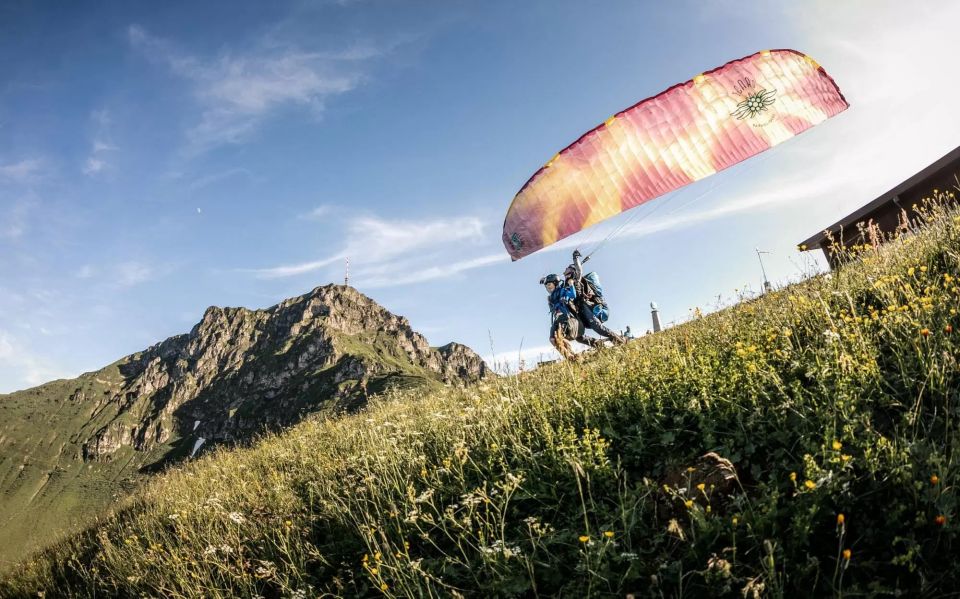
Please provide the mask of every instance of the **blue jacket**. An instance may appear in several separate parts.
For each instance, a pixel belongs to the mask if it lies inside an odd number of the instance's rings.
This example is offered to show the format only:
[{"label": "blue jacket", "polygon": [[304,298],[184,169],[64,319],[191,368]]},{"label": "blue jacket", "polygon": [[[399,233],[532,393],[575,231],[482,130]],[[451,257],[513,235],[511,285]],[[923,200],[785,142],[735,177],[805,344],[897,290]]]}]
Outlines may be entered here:
[{"label": "blue jacket", "polygon": [[548,301],[551,317],[558,312],[567,315],[571,313],[570,307],[570,303],[576,299],[576,289],[572,286],[565,283],[557,287],[548,297]]}]

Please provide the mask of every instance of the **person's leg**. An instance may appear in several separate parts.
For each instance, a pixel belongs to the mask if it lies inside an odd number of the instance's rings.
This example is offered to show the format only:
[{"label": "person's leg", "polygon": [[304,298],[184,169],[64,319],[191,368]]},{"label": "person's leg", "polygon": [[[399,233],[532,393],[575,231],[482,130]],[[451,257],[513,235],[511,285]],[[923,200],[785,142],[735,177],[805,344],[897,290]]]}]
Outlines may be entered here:
[{"label": "person's leg", "polygon": [[562,320],[556,319],[551,327],[550,336],[551,343],[557,350],[564,359],[575,360],[576,356],[565,336],[565,332],[561,326]]},{"label": "person's leg", "polygon": [[589,328],[603,337],[611,340],[618,344],[623,343],[624,339],[619,335],[611,330],[598,320],[588,306],[581,304],[579,310],[582,322]]}]

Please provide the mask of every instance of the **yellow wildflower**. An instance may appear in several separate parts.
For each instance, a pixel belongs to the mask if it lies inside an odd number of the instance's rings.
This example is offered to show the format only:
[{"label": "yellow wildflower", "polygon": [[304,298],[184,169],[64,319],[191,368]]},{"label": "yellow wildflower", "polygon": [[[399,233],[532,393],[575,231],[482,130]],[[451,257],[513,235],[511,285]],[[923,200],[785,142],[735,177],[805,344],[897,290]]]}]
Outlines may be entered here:
[{"label": "yellow wildflower", "polygon": [[814,481],[807,479],[804,483],[804,485],[807,489],[812,490],[816,488],[816,484]]},{"label": "yellow wildflower", "polygon": [[704,491],[705,487],[705,483],[701,483],[697,485],[697,489],[701,491]]},{"label": "yellow wildflower", "polygon": [[684,504],[689,509],[693,507],[694,503],[694,501],[692,500],[686,500]]},{"label": "yellow wildflower", "polygon": [[587,543],[589,540],[589,536],[585,535],[581,535],[578,540],[582,543]]},{"label": "yellow wildflower", "polygon": [[795,472],[791,472],[789,476],[790,480],[794,483],[797,479],[797,473]]},{"label": "yellow wildflower", "polygon": [[849,561],[851,558],[852,553],[850,549],[849,548],[843,550],[842,554],[845,561]]},{"label": "yellow wildflower", "polygon": [[839,451],[842,447],[842,443],[838,440],[834,440],[832,443],[832,448],[835,450]]},{"label": "yellow wildflower", "polygon": [[605,537],[610,538],[611,538],[614,536],[614,532],[608,530],[603,533]]},{"label": "yellow wildflower", "polygon": [[845,517],[843,513],[839,513],[836,518],[837,525],[843,525],[845,521]]}]

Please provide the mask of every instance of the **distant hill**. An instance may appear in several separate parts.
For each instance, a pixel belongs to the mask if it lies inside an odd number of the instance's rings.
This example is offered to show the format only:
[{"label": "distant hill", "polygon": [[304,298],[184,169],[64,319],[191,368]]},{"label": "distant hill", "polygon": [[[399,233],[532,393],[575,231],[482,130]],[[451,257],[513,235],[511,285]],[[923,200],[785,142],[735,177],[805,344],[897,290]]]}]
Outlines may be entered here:
[{"label": "distant hill", "polygon": [[218,444],[245,442],[262,432],[282,429],[315,412],[350,412],[362,407],[370,396],[392,387],[436,388],[446,384],[463,384],[489,375],[483,360],[467,347],[454,343],[435,349],[400,316],[396,316],[351,287],[329,285],[262,310],[210,307],[190,333],[176,336],[91,373],[0,396],[0,527],[5,541],[0,544],[0,563],[14,561],[49,542],[54,536],[87,524],[116,498],[127,493],[146,475]]}]

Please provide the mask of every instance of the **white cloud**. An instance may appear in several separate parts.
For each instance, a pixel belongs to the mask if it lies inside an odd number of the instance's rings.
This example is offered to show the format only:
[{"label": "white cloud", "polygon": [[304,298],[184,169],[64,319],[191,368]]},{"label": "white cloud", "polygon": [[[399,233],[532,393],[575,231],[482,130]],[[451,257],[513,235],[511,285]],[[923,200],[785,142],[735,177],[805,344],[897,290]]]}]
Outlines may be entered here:
[{"label": "white cloud", "polygon": [[305,52],[287,48],[267,47],[242,55],[225,53],[214,59],[203,59],[185,54],[168,41],[151,35],[138,25],[128,27],[128,39],[131,45],[144,53],[152,60],[165,64],[175,74],[190,81],[195,95],[202,108],[199,120],[187,134],[194,150],[201,151],[219,145],[241,142],[255,130],[262,121],[275,111],[290,106],[305,108],[315,115],[321,113],[328,98],[351,91],[361,83],[363,77],[355,64],[379,55],[374,49],[356,48],[343,53]]},{"label": "white cloud", "polygon": [[38,159],[27,159],[14,163],[0,165],[0,179],[3,179],[14,182],[21,183],[33,181],[43,165],[43,161]]},{"label": "white cloud", "polygon": [[465,244],[478,242],[484,239],[484,226],[480,219],[472,217],[418,221],[400,220],[392,221],[366,216],[353,219],[346,227],[346,238],[343,249],[329,257],[314,261],[259,269],[245,269],[262,278],[277,278],[293,276],[315,271],[349,258],[353,272],[351,278],[359,284],[370,286],[382,286],[388,280],[395,284],[399,282],[415,282],[452,276],[468,269],[481,267],[502,260],[497,256],[486,256],[449,264],[449,251]]},{"label": "white cloud", "polygon": [[372,288],[417,283],[432,280],[450,278],[467,271],[499,263],[509,262],[509,255],[504,252],[462,260],[448,264],[430,265],[409,269],[396,269],[392,274],[384,275],[360,272],[358,279],[365,287]]},{"label": "white cloud", "polygon": [[19,388],[32,387],[57,378],[66,378],[74,375],[60,371],[26,350],[14,336],[4,330],[0,330],[0,372],[7,371],[13,374],[14,379],[3,381],[4,389],[0,389],[0,393],[11,392]]},{"label": "white cloud", "polygon": [[112,122],[110,114],[107,109],[92,111],[90,118],[96,130],[91,145],[91,151],[83,165],[82,172],[88,176],[95,176],[110,168],[110,164],[106,160],[106,153],[117,151],[119,148],[107,140],[109,128]]},{"label": "white cloud", "polygon": [[314,208],[314,209],[309,212],[298,216],[299,219],[308,220],[321,220],[333,211],[333,206],[327,204],[323,204]]},{"label": "white cloud", "polygon": [[28,217],[35,204],[35,201],[22,199],[15,202],[11,208],[4,212],[0,212],[0,240],[16,240],[21,238],[27,229],[28,225]]},{"label": "white cloud", "polygon": [[100,172],[106,167],[106,163],[102,160],[91,156],[87,159],[86,163],[83,168],[83,172],[87,175],[91,175],[96,174]]},{"label": "white cloud", "polygon": [[115,269],[113,282],[120,287],[130,287],[147,281],[153,278],[155,275],[154,269],[148,265],[134,261],[130,261],[119,264]]}]

